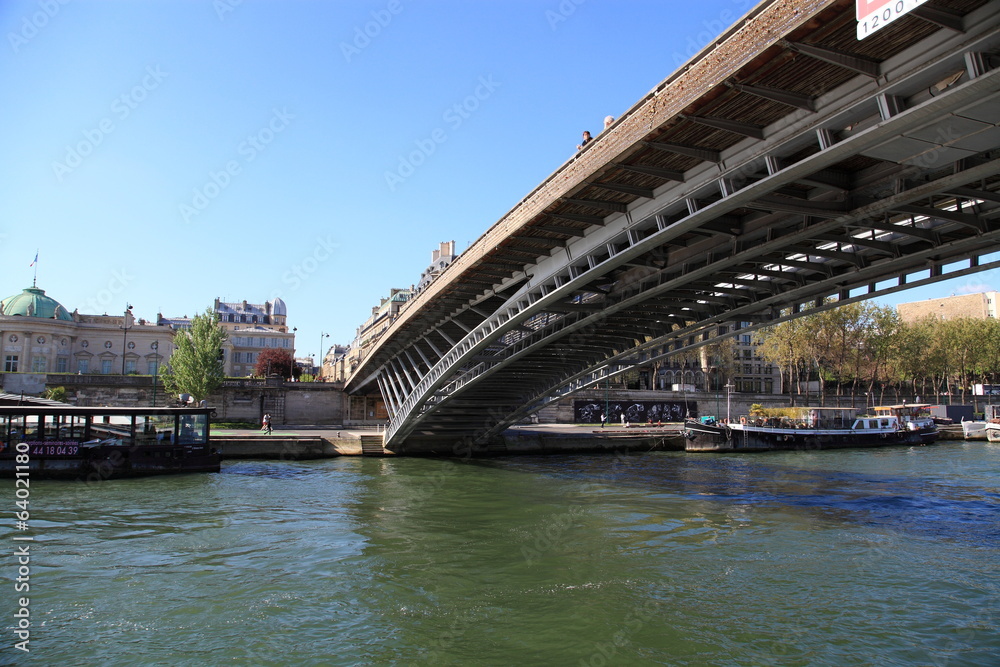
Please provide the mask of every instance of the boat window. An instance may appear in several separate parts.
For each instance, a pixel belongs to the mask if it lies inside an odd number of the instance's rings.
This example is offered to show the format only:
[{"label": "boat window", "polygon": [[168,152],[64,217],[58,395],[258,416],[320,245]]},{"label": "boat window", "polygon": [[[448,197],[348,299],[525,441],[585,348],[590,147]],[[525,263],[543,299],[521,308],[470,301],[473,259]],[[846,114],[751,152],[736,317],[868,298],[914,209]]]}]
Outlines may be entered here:
[{"label": "boat window", "polygon": [[139,443],[150,444],[165,444],[174,442],[175,417],[171,415],[154,415],[137,415],[136,420],[136,438]]},{"label": "boat window", "polygon": [[59,440],[59,428],[58,417],[52,415],[42,416],[40,427],[42,439],[49,441]]},{"label": "boat window", "polygon": [[40,431],[41,416],[36,415],[25,415],[23,421],[22,429],[19,441],[27,441],[42,440],[42,435]]},{"label": "boat window", "polygon": [[207,444],[208,438],[208,416],[204,414],[196,414],[192,415],[182,415],[179,419],[179,429],[177,442],[180,444]]},{"label": "boat window", "polygon": [[132,428],[131,417],[115,415],[100,415],[95,417],[90,430],[90,437],[111,445],[132,446]]},{"label": "boat window", "polygon": [[4,447],[3,450],[8,451],[18,443],[24,440],[23,436],[25,425],[23,415],[4,415],[2,418],[2,435]]},{"label": "boat window", "polygon": [[85,434],[87,421],[86,417],[79,415],[64,415],[58,417],[58,434],[55,439],[60,441],[75,442],[82,442],[85,438]]}]

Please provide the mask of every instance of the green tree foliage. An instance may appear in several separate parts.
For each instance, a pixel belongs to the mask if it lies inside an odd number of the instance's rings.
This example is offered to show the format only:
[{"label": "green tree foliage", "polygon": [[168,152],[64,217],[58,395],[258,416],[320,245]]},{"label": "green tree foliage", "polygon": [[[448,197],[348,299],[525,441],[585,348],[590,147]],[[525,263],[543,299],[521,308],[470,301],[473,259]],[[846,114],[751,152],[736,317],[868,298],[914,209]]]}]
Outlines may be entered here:
[{"label": "green tree foliage", "polygon": [[810,333],[807,316],[791,320],[757,331],[755,335],[758,355],[763,359],[778,366],[787,377],[786,390],[794,389],[797,394],[800,388],[799,382],[811,353],[810,346]]},{"label": "green tree foliage", "polygon": [[982,344],[981,355],[975,370],[978,377],[983,383],[995,384],[1000,377],[1000,321],[990,319],[987,326],[982,331],[980,339]]},{"label": "green tree foliage", "polygon": [[174,338],[175,350],[171,356],[167,367],[161,376],[167,392],[177,394],[186,393],[198,400],[205,399],[220,386],[224,378],[224,365],[222,355],[222,345],[227,337],[226,331],[219,326],[218,317],[210,307],[204,314],[197,315],[192,319],[190,331],[179,331]]},{"label": "green tree foliage", "polygon": [[700,348],[698,361],[701,367],[709,371],[707,380],[710,385],[706,388],[718,390],[730,381],[738,372],[739,362],[737,358],[737,351],[735,341],[731,336],[724,338],[717,338],[707,345]]},{"label": "green tree foliage", "polygon": [[939,399],[943,393],[950,393],[963,402],[972,383],[992,383],[1000,374],[1000,322],[993,319],[962,318],[950,320],[930,318],[911,323],[903,323],[894,309],[869,303],[853,303],[808,315],[760,330],[757,334],[758,354],[764,359],[779,366],[787,380],[786,389],[799,393],[799,382],[816,370],[821,381],[834,383],[838,392],[849,387],[853,397],[864,387],[864,392],[877,396],[877,402],[884,402],[886,390],[894,393],[897,401],[909,394]]},{"label": "green tree foliage", "polygon": [[967,392],[974,382],[992,383],[1000,368],[1000,353],[997,348],[1000,343],[1000,323],[993,319],[960,318],[949,320],[938,320],[930,317],[911,325],[912,335],[922,345],[923,361],[914,371],[914,383],[927,393],[938,397],[945,392],[955,394],[958,400],[965,401]]},{"label": "green tree foliage", "polygon": [[258,354],[257,360],[254,371],[255,375],[265,377],[269,375],[277,375],[284,378],[288,378],[293,377],[293,372],[298,370],[295,366],[293,357],[286,349],[268,348]]},{"label": "green tree foliage", "polygon": [[62,402],[66,402],[66,390],[64,386],[46,388],[43,393],[43,397],[50,400]]}]

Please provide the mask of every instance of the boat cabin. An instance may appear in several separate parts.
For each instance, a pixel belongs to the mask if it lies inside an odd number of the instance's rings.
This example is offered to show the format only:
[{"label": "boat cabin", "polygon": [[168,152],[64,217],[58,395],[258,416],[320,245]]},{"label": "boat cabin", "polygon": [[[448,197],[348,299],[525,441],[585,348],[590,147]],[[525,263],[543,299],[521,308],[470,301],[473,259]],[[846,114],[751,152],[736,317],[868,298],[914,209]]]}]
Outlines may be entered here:
[{"label": "boat cabin", "polygon": [[899,419],[895,416],[890,416],[883,415],[879,416],[863,416],[856,419],[852,427],[854,430],[870,429],[890,431],[895,431],[899,429]]},{"label": "boat cabin", "polygon": [[212,408],[115,408],[101,407],[89,408],[65,405],[57,406],[0,406],[0,452],[8,451],[17,443],[28,442],[39,445],[47,443],[84,445],[100,443],[126,447],[148,444],[179,445],[205,447],[209,442],[209,420]]},{"label": "boat cabin", "polygon": [[65,404],[51,405],[0,406],[0,477],[27,476],[40,479],[74,479],[99,480],[124,477],[194,472],[219,472],[221,454],[210,442],[210,420],[213,408],[154,408],[78,407]]},{"label": "boat cabin", "polygon": [[904,403],[896,405],[878,406],[872,409],[877,417],[895,417],[909,430],[931,429],[935,427],[934,419],[930,412],[931,404],[921,403]]}]

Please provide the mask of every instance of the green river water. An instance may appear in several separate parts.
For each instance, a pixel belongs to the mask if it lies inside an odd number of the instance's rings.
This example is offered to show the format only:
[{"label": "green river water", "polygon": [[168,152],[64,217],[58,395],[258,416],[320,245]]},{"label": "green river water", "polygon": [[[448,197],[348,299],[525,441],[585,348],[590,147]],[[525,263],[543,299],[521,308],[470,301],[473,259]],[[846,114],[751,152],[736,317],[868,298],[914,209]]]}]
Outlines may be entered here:
[{"label": "green river water", "polygon": [[[735,455],[661,453],[500,458],[468,461],[347,457],[313,462],[228,461],[220,473],[96,483],[35,482],[30,488],[30,530],[15,531],[13,481],[3,482],[9,511],[0,531],[5,548],[2,606],[6,618],[0,664],[61,665],[1000,665],[1000,446],[955,441],[926,447]],[[30,544],[30,653],[17,650],[16,547]]]}]

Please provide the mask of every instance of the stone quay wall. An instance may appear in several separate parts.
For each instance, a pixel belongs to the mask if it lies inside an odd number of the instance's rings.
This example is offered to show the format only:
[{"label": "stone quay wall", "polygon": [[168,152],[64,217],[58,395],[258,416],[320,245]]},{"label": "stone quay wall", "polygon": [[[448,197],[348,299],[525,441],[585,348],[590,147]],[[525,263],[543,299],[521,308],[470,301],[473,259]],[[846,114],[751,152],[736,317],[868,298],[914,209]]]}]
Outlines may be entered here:
[{"label": "stone quay wall", "polygon": [[[216,408],[216,418],[221,421],[259,421],[264,412],[269,412],[275,424],[295,424],[340,425],[344,423],[347,400],[340,383],[307,383],[285,382],[278,378],[264,379],[238,379],[226,380],[221,388],[207,399],[209,405]],[[177,396],[166,393],[161,381],[154,384],[152,376],[122,376],[100,375],[5,373],[0,378],[4,393],[39,396],[48,388],[64,386],[68,403],[85,407],[100,406],[125,407],[154,405],[161,406],[178,405]]]}]

